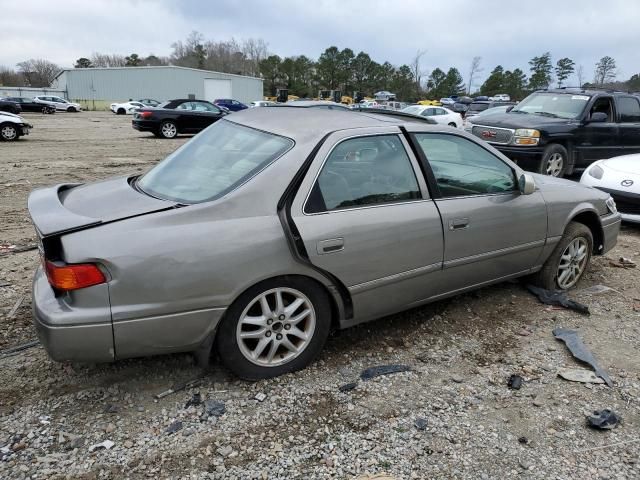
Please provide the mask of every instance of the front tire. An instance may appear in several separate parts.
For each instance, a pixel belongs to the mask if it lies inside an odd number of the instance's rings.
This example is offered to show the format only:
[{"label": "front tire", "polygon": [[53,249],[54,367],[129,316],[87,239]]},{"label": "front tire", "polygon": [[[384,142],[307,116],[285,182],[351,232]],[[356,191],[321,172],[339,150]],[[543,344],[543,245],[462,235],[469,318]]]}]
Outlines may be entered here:
[{"label": "front tire", "polygon": [[314,360],[321,351],[328,336],[331,322],[331,310],[329,306],[329,299],[322,287],[312,280],[301,277],[278,277],[258,284],[245,291],[232,305],[226,313],[217,333],[215,344],[222,361],[228,369],[241,378],[248,380],[266,379],[302,369]]},{"label": "front tire", "polygon": [[550,144],[545,149],[541,160],[538,166],[538,173],[560,178],[563,177],[567,170],[568,162],[568,152],[562,145],[556,144]]},{"label": "front tire", "polygon": [[176,137],[178,133],[176,124],[171,121],[164,121],[160,126],[159,130],[159,134],[162,138],[171,139]]},{"label": "front tire", "polygon": [[123,108],[118,108],[117,112],[115,112],[119,115],[125,115],[126,113],[125,109]]},{"label": "front tire", "polygon": [[545,263],[543,267],[532,279],[534,284],[548,290],[567,290],[575,286],[580,280],[588,268],[593,250],[593,236],[590,229],[586,225],[576,222],[571,222],[566,228],[564,234],[552,253]]},{"label": "front tire", "polygon": [[68,107],[67,110],[67,112],[72,113],[76,113],[77,111],[75,107]]},{"label": "front tire", "polygon": [[18,140],[19,136],[18,129],[13,124],[9,123],[0,124],[0,139],[4,141],[13,141]]}]

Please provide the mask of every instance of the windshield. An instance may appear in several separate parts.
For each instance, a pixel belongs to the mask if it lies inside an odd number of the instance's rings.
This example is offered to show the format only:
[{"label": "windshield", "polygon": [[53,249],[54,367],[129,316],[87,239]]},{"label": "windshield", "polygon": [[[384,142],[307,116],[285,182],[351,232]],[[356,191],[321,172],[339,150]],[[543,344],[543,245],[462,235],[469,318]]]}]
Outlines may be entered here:
[{"label": "windshield", "polygon": [[534,93],[527,97],[512,110],[513,112],[532,113],[551,116],[560,118],[573,119],[578,117],[583,111],[590,98],[588,95],[577,95],[550,93]]},{"label": "windshield", "polygon": [[149,195],[186,204],[198,203],[213,200],[233,190],[278,158],[293,146],[294,142],[290,139],[221,120],[205,130],[153,168],[138,181],[138,187]]}]

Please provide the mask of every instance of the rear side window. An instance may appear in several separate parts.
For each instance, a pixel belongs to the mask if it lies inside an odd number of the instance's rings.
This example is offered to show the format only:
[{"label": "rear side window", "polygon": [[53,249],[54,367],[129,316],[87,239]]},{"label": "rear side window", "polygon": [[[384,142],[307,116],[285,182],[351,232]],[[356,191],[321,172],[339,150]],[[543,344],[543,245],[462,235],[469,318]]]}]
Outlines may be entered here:
[{"label": "rear side window", "polygon": [[624,123],[625,122],[640,122],[640,103],[638,99],[634,97],[619,97],[617,102],[620,115],[620,121]]},{"label": "rear side window", "polygon": [[377,135],[379,136],[361,137],[346,140],[340,143],[332,150],[315,182],[305,207],[305,213],[317,213],[357,207],[395,203],[421,198],[416,176],[403,144],[396,135]]},{"label": "rear side window", "polygon": [[231,191],[244,183],[291,148],[294,143],[291,139],[260,131],[224,120],[220,120],[188,142],[152,169],[138,181],[138,187],[149,195],[186,204],[198,203],[213,200]]},{"label": "rear side window", "polygon": [[416,138],[420,147],[423,151],[434,173],[442,197],[452,197],[491,194],[515,191],[517,187],[514,173],[510,166],[480,146],[469,140],[455,135],[437,134],[416,134]]}]

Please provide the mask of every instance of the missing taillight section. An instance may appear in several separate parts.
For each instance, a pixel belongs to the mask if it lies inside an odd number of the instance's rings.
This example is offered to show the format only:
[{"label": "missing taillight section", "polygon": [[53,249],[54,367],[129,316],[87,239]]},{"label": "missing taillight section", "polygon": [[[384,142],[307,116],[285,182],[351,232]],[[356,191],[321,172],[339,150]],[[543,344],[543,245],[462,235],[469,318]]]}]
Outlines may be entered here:
[{"label": "missing taillight section", "polygon": [[58,264],[46,259],[44,265],[47,277],[51,285],[56,289],[62,291],[70,291],[88,287],[106,282],[106,278],[96,264]]},{"label": "missing taillight section", "polygon": [[143,112],[138,112],[139,119],[140,118],[145,119],[150,118],[153,114],[153,112],[147,111],[141,111]]}]

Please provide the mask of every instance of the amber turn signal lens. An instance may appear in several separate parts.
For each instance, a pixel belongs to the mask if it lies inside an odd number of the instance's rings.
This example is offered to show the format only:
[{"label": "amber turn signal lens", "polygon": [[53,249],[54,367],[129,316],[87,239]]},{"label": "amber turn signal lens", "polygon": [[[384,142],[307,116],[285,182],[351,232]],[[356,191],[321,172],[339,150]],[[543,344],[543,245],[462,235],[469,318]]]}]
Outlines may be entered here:
[{"label": "amber turn signal lens", "polygon": [[515,144],[522,145],[537,145],[538,143],[539,138],[521,137],[516,137],[515,140]]},{"label": "amber turn signal lens", "polygon": [[67,291],[80,289],[106,282],[106,278],[100,269],[94,264],[57,265],[50,261],[46,261],[45,266],[46,274],[50,284],[57,290]]}]

